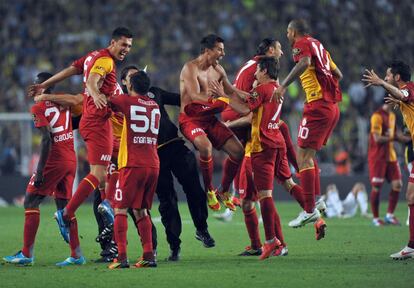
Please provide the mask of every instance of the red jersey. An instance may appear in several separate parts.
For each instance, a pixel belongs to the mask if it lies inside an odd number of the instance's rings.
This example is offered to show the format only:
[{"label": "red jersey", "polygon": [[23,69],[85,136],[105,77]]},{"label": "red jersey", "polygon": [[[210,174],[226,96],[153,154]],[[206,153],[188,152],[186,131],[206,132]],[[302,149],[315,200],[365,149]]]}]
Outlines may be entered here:
[{"label": "red jersey", "polygon": [[295,62],[297,62],[304,57],[311,57],[311,64],[300,76],[301,83],[306,95],[306,102],[309,103],[316,100],[323,99],[328,102],[340,102],[342,99],[342,95],[339,86],[338,80],[333,76],[332,71],[336,69],[336,65],[331,58],[329,53],[318,40],[307,35],[295,41],[293,48],[293,58]]},{"label": "red jersey", "polygon": [[159,160],[157,150],[157,141],[160,122],[160,112],[158,104],[153,100],[147,96],[141,96],[135,97],[124,94],[116,97],[111,100],[113,110],[124,113],[124,119],[118,158],[118,168],[131,167],[142,167],[159,168]]},{"label": "red jersey", "polygon": [[371,125],[369,142],[368,151],[368,162],[376,161],[389,162],[397,161],[396,153],[394,147],[393,140],[386,143],[381,143],[375,142],[374,137],[374,133],[384,136],[394,137],[396,129],[396,115],[392,112],[388,112],[380,108],[371,116]]},{"label": "red jersey", "polygon": [[[249,92],[252,90],[255,79],[254,75],[256,71],[257,67],[257,62],[260,57],[256,56],[245,63],[240,69],[236,75],[236,78],[233,84],[237,89],[247,92]],[[227,106],[225,110],[221,113],[222,121],[232,121],[237,119],[241,117],[241,115],[233,110],[230,106]]]},{"label": "red jersey", "polygon": [[272,101],[273,94],[279,85],[276,82],[272,81],[267,83],[261,84],[256,87],[250,97],[248,97],[247,102],[250,109],[253,112],[251,138],[247,144],[246,149],[246,153],[251,152],[260,152],[267,148],[278,148],[285,147],[285,143],[282,135],[279,129],[279,122],[282,106],[283,105],[275,102],[277,101]]},{"label": "red jersey", "polygon": [[33,116],[34,124],[36,128],[48,126],[50,130],[52,141],[51,149],[48,156],[47,162],[76,162],[76,155],[74,149],[74,144],[72,127],[71,116],[71,112],[69,108],[64,108],[50,101],[43,101],[36,104],[31,107],[31,112]]},{"label": "red jersey", "polygon": [[96,73],[104,77],[99,90],[102,94],[106,95],[108,99],[122,93],[122,89],[117,82],[116,73],[116,68],[114,60],[108,49],[103,49],[91,52],[85,56],[73,62],[72,64],[78,71],[78,73],[84,75],[83,80],[85,88],[84,95],[85,93],[85,99],[83,107],[83,118],[94,121],[98,118],[107,118],[112,114],[108,106],[102,109],[97,109],[92,97],[90,96],[86,87],[86,82],[91,72],[92,73]]}]

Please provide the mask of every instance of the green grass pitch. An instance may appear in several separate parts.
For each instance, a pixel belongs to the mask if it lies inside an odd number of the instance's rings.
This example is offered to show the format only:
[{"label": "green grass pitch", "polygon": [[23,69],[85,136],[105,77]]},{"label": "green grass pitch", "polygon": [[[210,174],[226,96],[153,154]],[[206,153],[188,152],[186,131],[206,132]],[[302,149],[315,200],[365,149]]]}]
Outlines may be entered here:
[{"label": "green grass pitch", "polygon": [[[180,205],[183,222],[181,262],[169,263],[164,260],[168,255],[169,249],[166,243],[162,224],[157,220],[158,212],[153,208],[153,214],[159,234],[158,269],[127,269],[110,271],[105,264],[96,264],[91,261],[98,257],[99,249],[98,244],[94,242],[97,230],[91,206],[87,203],[81,207],[77,214],[81,239],[81,246],[88,261],[85,266],[58,268],[53,265],[69,256],[69,248],[59,235],[55,222],[52,218],[54,207],[51,203],[41,206],[41,222],[35,247],[35,265],[31,267],[19,267],[2,263],[0,267],[0,287],[7,287],[193,287],[337,287],[414,287],[412,276],[414,269],[414,261],[393,261],[388,256],[405,246],[408,238],[408,227],[404,225],[399,227],[372,228],[370,220],[358,216],[352,219],[327,219],[328,233],[326,238],[320,241],[314,240],[314,230],[312,225],[298,229],[287,228],[287,222],[297,216],[299,209],[293,202],[283,202],[276,204],[282,219],[284,233],[290,254],[286,257],[273,257],[263,262],[253,257],[244,258],[236,256],[249,243],[241,211],[237,211],[232,223],[223,223],[209,217],[209,229],[216,242],[216,248],[206,249],[194,237],[195,230],[185,204]],[[23,208],[0,208],[0,257],[11,255],[21,248],[24,215]],[[128,251],[130,262],[134,264],[141,251],[135,228],[129,220]],[[407,212],[406,203],[400,203],[396,213],[400,220],[405,221]],[[381,208],[384,216],[386,203],[382,203]],[[158,208],[158,203],[154,203],[154,208]]]}]

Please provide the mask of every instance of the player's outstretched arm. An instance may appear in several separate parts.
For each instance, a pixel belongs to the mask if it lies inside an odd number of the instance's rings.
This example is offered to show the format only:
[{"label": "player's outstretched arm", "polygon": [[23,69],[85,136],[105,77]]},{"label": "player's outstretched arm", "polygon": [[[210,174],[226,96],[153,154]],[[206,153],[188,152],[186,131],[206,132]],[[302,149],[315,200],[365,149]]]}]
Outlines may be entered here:
[{"label": "player's outstretched arm", "polygon": [[44,178],[43,177],[43,171],[46,164],[51,146],[52,141],[49,129],[47,126],[37,128],[40,130],[42,136],[39,161],[37,166],[36,173],[34,179],[34,186],[36,187],[40,187],[43,183]]},{"label": "player's outstretched arm", "polygon": [[236,95],[232,93],[233,94],[227,95],[224,91],[224,89],[222,84],[216,80],[214,81],[210,81],[209,86],[209,88],[213,94],[214,95],[218,97],[225,97],[229,98],[229,105],[237,112],[243,115],[245,115],[251,112],[249,106]]},{"label": "player's outstretched arm", "polygon": [[247,127],[251,125],[253,113],[251,111],[250,113],[237,119],[232,121],[228,121],[224,123],[227,127],[232,128],[238,128]]},{"label": "player's outstretched arm", "polygon": [[404,95],[399,89],[391,84],[388,83],[377,75],[373,69],[370,70],[366,69],[362,81],[366,83],[365,87],[374,86],[382,86],[390,95],[391,96],[399,100],[405,100],[408,95]]},{"label": "player's outstretched arm", "polygon": [[97,73],[95,73],[91,72],[86,82],[86,87],[89,94],[92,97],[97,108],[100,109],[104,108],[107,104],[107,100],[106,96],[99,91],[99,88],[98,84],[103,78],[103,76]]},{"label": "player's outstretched arm", "polygon": [[81,94],[40,94],[42,95],[35,96],[34,100],[36,101],[34,102],[47,101],[51,101],[61,106],[66,107],[72,107],[81,104],[83,101],[83,95]]},{"label": "player's outstretched arm", "polygon": [[302,57],[292,69],[286,78],[282,81],[280,86],[276,89],[274,93],[273,98],[279,103],[283,102],[284,97],[284,93],[285,93],[288,86],[299,76],[311,65],[311,57]]},{"label": "player's outstretched arm", "polygon": [[162,100],[162,103],[167,105],[180,106],[181,101],[180,98],[180,94],[167,91],[162,89],[158,87],[152,87],[160,92],[160,96]]},{"label": "player's outstretched arm", "polygon": [[37,94],[41,94],[43,91],[49,87],[54,85],[74,75],[80,74],[79,73],[78,69],[71,65],[57,73],[50,78],[40,84],[36,84],[29,86],[28,91],[28,95],[29,97],[33,97],[37,95]]}]

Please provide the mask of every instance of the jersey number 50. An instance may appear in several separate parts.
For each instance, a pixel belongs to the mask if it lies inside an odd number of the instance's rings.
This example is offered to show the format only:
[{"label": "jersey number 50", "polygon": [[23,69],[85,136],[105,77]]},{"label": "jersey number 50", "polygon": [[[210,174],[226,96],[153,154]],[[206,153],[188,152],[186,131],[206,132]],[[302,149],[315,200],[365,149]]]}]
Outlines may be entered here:
[{"label": "jersey number 50", "polygon": [[157,108],[152,110],[151,113],[151,118],[150,120],[146,114],[139,114],[140,112],[142,113],[146,113],[148,108],[141,106],[132,105],[130,108],[131,121],[139,121],[140,125],[135,124],[131,124],[130,126],[132,130],[136,133],[145,133],[150,129],[153,134],[158,135],[159,128],[160,110]]}]

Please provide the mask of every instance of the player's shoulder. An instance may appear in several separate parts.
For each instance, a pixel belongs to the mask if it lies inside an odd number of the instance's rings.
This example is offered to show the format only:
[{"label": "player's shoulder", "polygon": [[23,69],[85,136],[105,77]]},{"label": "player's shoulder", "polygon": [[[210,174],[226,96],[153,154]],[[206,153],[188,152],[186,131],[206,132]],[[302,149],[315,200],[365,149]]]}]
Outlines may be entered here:
[{"label": "player's shoulder", "polygon": [[406,97],[410,96],[414,96],[414,82],[408,81],[410,82],[407,82],[405,86],[403,86],[400,90],[404,95]]}]

